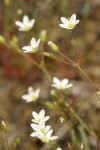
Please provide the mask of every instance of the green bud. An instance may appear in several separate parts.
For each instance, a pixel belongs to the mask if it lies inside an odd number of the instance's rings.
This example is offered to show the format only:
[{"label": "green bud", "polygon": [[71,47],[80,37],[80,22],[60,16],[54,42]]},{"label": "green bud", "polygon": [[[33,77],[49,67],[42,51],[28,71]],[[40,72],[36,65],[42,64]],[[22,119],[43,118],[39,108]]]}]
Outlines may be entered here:
[{"label": "green bud", "polygon": [[5,44],[6,42],[4,37],[0,35],[0,42],[1,44]]},{"label": "green bud", "polygon": [[40,34],[40,38],[42,42],[46,42],[47,38],[47,31],[46,30],[42,30]]},{"label": "green bud", "polygon": [[2,128],[5,132],[7,129],[7,127],[4,121],[1,122]]},{"label": "green bud", "polygon": [[22,13],[22,9],[18,9],[16,13],[18,14],[16,15],[21,15]]},{"label": "green bud", "polygon": [[55,57],[54,56],[53,53],[44,52],[44,54],[43,52],[44,56],[51,58]]},{"label": "green bud", "polygon": [[7,6],[9,6],[11,2],[11,0],[4,0],[4,4]]},{"label": "green bud", "polygon": [[48,41],[48,44],[53,51],[58,52],[59,50],[58,46],[54,43],[52,41]]},{"label": "green bud", "polygon": [[100,91],[97,92],[97,96],[100,100]]}]

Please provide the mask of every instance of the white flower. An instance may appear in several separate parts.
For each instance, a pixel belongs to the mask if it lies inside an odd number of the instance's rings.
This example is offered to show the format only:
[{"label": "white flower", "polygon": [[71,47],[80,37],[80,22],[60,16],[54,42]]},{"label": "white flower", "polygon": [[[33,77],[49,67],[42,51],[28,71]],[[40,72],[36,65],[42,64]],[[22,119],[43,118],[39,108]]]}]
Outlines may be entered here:
[{"label": "white flower", "polygon": [[34,131],[31,135],[33,137],[37,137],[38,138],[43,142],[49,142],[50,140],[54,140],[58,138],[59,137],[55,136],[52,135],[53,131],[51,128],[51,126],[49,126],[45,125],[45,123],[50,117],[49,116],[45,116],[45,111],[42,109],[39,113],[38,115],[34,110],[32,113],[32,114],[34,118],[34,119],[31,120],[35,123],[32,123],[31,126],[32,127]]},{"label": "white flower", "polygon": [[29,20],[28,16],[25,15],[23,18],[22,22],[20,21],[15,21],[15,24],[19,27],[19,31],[29,31],[33,26],[35,22],[35,19]]},{"label": "white flower", "polygon": [[54,77],[53,79],[53,83],[54,84],[50,85],[60,90],[64,90],[64,89],[72,87],[72,86],[71,82],[69,85],[69,80],[67,79],[59,80],[58,78]]},{"label": "white flower", "polygon": [[64,121],[64,118],[62,117],[59,118],[61,123],[65,122]]},{"label": "white flower", "polygon": [[34,119],[32,119],[32,122],[39,124],[42,122],[44,122],[48,120],[49,120],[50,117],[49,116],[45,116],[45,110],[42,109],[39,113],[38,115],[34,110],[32,113],[32,117],[33,115]]},{"label": "white flower", "polygon": [[39,97],[40,89],[36,89],[35,91],[32,87],[29,87],[28,90],[28,94],[26,94],[22,95],[22,99],[26,101],[27,102],[31,102],[36,101]]},{"label": "white flower", "polygon": [[22,48],[23,52],[28,53],[37,52],[38,50],[39,45],[40,43],[40,39],[37,40],[37,42],[35,38],[32,38],[29,46],[25,46]]},{"label": "white flower", "polygon": [[63,149],[59,147],[55,150],[61,150]]},{"label": "white flower", "polygon": [[52,131],[51,126],[43,126],[45,127],[41,126],[37,125],[37,127],[35,124],[31,124],[31,127],[36,131],[32,133],[31,136],[33,137],[37,137],[38,138],[43,142],[49,142],[50,140],[54,140],[58,138],[57,136],[52,136],[53,130]]},{"label": "white flower", "polygon": [[75,25],[79,23],[79,20],[76,20],[76,14],[74,14],[69,18],[68,19],[64,17],[61,17],[61,20],[63,24],[59,24],[60,27],[68,29],[72,29],[76,26]]}]

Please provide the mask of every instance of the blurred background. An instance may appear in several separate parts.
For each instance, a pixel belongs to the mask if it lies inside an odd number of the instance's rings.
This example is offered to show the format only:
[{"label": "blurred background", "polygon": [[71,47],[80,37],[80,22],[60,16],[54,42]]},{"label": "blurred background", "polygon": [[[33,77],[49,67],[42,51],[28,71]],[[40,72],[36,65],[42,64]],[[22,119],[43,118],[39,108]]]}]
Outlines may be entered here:
[{"label": "blurred background", "polygon": [[[8,127],[9,144],[12,150],[14,146],[19,150],[38,150],[42,148],[42,143],[38,139],[30,137],[32,130],[30,126],[32,116],[31,114],[33,110],[39,112],[41,108],[46,108],[46,114],[50,115],[51,119],[50,123],[54,128],[55,132],[59,134],[60,138],[58,142],[58,146],[61,146],[63,150],[67,149],[67,142],[72,142],[71,137],[69,130],[64,134],[65,130],[63,129],[68,128],[67,122],[63,125],[60,124],[60,126],[54,127],[55,122],[58,120],[57,116],[60,112],[56,116],[56,112],[49,109],[45,106],[44,102],[51,101],[52,99],[50,93],[51,87],[47,77],[44,74],[31,60],[35,60],[39,63],[41,58],[36,54],[23,54],[21,48],[29,43],[30,39],[34,37],[38,39],[42,30],[47,30],[47,41],[51,40],[57,44],[62,52],[66,55],[75,60],[74,53],[71,44],[71,31],[58,27],[61,22],[60,18],[63,17],[69,18],[73,13],[77,13],[77,18],[81,21],[75,28],[74,36],[75,36],[77,44],[77,51],[80,61],[82,67],[94,82],[100,85],[100,18],[100,0],[0,0],[0,123],[3,119],[5,121]],[[74,110],[78,112],[79,114],[90,128],[94,135],[95,135],[96,139],[91,136],[87,134],[89,141],[89,146],[91,150],[99,150],[98,145],[100,138],[100,101],[97,97],[95,88],[83,77],[79,71],[72,67],[63,63],[54,60],[49,58],[45,58],[46,67],[51,77],[57,76],[59,78],[67,78],[72,81],[74,85],[72,89],[69,94],[70,98],[70,102]],[[40,99],[35,103],[27,103],[22,100],[21,96],[26,93],[29,86],[37,88],[41,88]],[[27,15],[31,19],[35,19],[36,21],[33,28],[28,32],[22,32],[18,31],[18,27],[15,25],[15,21],[18,20],[22,21],[23,15]],[[6,150],[6,143],[5,136],[4,132],[0,128],[0,150]],[[46,41],[44,44],[45,51],[50,51]],[[77,126],[77,122],[74,129],[78,137]],[[71,116],[67,112],[66,116],[71,120]],[[15,145],[16,138],[19,145],[15,146]]]}]

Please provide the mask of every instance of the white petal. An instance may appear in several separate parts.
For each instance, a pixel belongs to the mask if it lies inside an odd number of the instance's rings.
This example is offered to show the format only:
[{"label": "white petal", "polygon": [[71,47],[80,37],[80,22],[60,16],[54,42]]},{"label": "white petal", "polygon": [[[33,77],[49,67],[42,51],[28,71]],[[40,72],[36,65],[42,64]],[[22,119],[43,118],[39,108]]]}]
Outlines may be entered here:
[{"label": "white petal", "polygon": [[35,22],[35,19],[31,19],[33,20],[30,20],[29,24],[31,28],[34,24]]},{"label": "white petal", "polygon": [[61,81],[62,87],[63,87],[67,85],[69,81],[68,79],[65,79]]},{"label": "white petal", "polygon": [[30,46],[26,46],[22,47],[22,50],[29,51],[29,52],[32,51],[32,47]]},{"label": "white petal", "polygon": [[46,126],[45,131],[48,132],[50,130],[51,126]]},{"label": "white petal", "polygon": [[48,131],[46,135],[46,137],[50,137],[53,132],[52,128],[51,130]]},{"label": "white petal", "polygon": [[23,28],[23,26],[24,26],[22,22],[18,21],[15,21],[15,24],[20,27]]},{"label": "white petal", "polygon": [[28,92],[31,93],[33,92],[33,88],[31,86],[28,88]]},{"label": "white petal", "polygon": [[73,86],[73,84],[69,84],[64,88],[69,88]]},{"label": "white petal", "polygon": [[29,22],[29,20],[28,16],[25,15],[23,18],[23,22],[26,26]]},{"label": "white petal", "polygon": [[24,53],[33,53],[33,51],[32,50],[28,51],[23,50]]},{"label": "white petal", "polygon": [[50,140],[54,140],[58,138],[58,136],[52,136],[51,135]]},{"label": "white petal", "polygon": [[59,147],[55,150],[61,150],[63,149]]},{"label": "white petal", "polygon": [[39,96],[40,90],[41,89],[37,89],[35,92],[36,95]]},{"label": "white petal", "polygon": [[36,124],[32,123],[31,126],[35,131],[38,131],[39,130],[39,126]]},{"label": "white petal", "polygon": [[40,39],[38,39],[37,44],[37,49],[40,43]]},{"label": "white petal", "polygon": [[32,122],[37,123],[39,122],[35,119],[32,119]]},{"label": "white petal", "polygon": [[39,118],[38,114],[34,111],[33,110],[32,115],[37,121]]},{"label": "white petal", "polygon": [[61,21],[65,24],[68,24],[69,20],[66,18],[65,17],[61,17]]},{"label": "white petal", "polygon": [[44,118],[45,114],[45,111],[43,110],[41,110],[39,114],[40,118]]},{"label": "white petal", "polygon": [[64,24],[59,24],[60,27],[64,28],[68,27]]},{"label": "white petal", "polygon": [[56,88],[58,88],[58,86],[54,84],[50,85]]},{"label": "white petal", "polygon": [[46,121],[50,119],[49,118],[51,117],[47,116],[43,119]]},{"label": "white petal", "polygon": [[30,136],[35,137],[37,136],[37,132],[33,132]]},{"label": "white petal", "polygon": [[70,18],[71,22],[73,20],[76,20],[76,14],[73,14]]},{"label": "white petal", "polygon": [[31,40],[31,47],[36,48],[37,46],[36,40],[37,39],[33,38]]},{"label": "white petal", "polygon": [[78,24],[79,22],[79,20],[76,20],[75,24]]},{"label": "white petal", "polygon": [[62,85],[61,84],[60,80],[58,78],[54,77],[53,80],[54,83],[58,86]]},{"label": "white petal", "polygon": [[31,102],[32,101],[32,97],[31,99],[30,95],[26,94],[28,95],[22,95],[22,99],[26,101],[27,102]]}]

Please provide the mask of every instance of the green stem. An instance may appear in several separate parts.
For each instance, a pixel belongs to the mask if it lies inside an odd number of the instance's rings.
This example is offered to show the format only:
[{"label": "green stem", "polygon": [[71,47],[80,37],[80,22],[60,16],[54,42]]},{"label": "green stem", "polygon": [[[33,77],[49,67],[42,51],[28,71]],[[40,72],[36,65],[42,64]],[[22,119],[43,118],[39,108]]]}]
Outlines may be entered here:
[{"label": "green stem", "polygon": [[74,64],[74,61],[73,61],[68,57],[65,55],[60,51],[58,51],[59,54],[66,59],[72,64]]},{"label": "green stem", "polygon": [[82,73],[85,77],[93,86],[94,87],[99,91],[100,89],[99,88],[90,78],[84,71],[80,66],[81,65],[77,65],[78,70]]},{"label": "green stem", "polygon": [[4,130],[5,132],[7,145],[7,149],[9,150],[9,144],[8,139],[8,135],[6,130]]},{"label": "green stem", "polygon": [[71,41],[74,47],[75,54],[77,62],[78,64],[79,60],[76,47],[76,41],[74,37],[74,30],[72,30],[72,41]]}]

